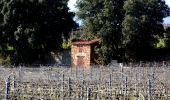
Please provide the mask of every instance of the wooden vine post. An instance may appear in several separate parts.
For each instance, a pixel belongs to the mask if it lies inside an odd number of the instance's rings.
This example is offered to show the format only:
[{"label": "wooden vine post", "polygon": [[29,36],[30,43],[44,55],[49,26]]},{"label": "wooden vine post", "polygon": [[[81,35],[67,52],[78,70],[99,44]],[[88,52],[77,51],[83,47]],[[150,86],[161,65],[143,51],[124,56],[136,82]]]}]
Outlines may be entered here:
[{"label": "wooden vine post", "polygon": [[69,100],[71,99],[71,89],[72,91],[71,86],[71,80],[69,76],[68,81],[68,96]]},{"label": "wooden vine post", "polygon": [[148,100],[151,100],[152,93],[151,92],[151,80],[148,80]]},{"label": "wooden vine post", "polygon": [[90,99],[91,97],[91,88],[87,87],[87,100],[92,100]]},{"label": "wooden vine post", "polygon": [[5,100],[9,100],[10,98],[10,76],[9,76],[6,81],[6,85],[5,96]]}]

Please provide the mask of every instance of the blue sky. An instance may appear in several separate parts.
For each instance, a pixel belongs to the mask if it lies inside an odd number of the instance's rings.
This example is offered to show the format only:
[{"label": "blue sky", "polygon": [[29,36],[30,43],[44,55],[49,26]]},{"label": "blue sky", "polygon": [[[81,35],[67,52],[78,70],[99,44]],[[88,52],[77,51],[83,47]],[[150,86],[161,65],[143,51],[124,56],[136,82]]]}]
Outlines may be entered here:
[{"label": "blue sky", "polygon": [[[77,0],[69,0],[68,5],[71,11],[76,11],[75,7],[74,6]],[[170,24],[170,17],[166,17],[168,18],[164,18],[164,23],[166,24]],[[170,8],[170,0],[165,0],[166,2],[166,4],[168,4]]]}]

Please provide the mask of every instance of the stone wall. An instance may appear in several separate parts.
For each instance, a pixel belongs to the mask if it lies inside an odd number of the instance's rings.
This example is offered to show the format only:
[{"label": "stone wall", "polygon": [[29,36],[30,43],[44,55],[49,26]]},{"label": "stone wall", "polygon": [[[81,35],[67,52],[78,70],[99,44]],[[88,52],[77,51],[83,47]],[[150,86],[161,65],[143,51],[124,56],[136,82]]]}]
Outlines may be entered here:
[{"label": "stone wall", "polygon": [[52,53],[52,56],[55,62],[55,64],[63,65],[70,66],[71,64],[71,56],[70,51],[72,50],[68,49],[70,50],[65,50],[61,52],[57,53]]},{"label": "stone wall", "polygon": [[[84,57],[83,59],[83,63],[84,63],[83,67],[87,67],[90,66],[90,62],[91,58],[90,59],[91,50],[91,46],[90,45],[72,45],[71,53],[72,57],[71,55],[72,62],[72,66],[74,66],[72,67],[77,66],[78,58],[79,56]],[[81,46],[82,50],[82,52],[79,51],[80,46]]]}]

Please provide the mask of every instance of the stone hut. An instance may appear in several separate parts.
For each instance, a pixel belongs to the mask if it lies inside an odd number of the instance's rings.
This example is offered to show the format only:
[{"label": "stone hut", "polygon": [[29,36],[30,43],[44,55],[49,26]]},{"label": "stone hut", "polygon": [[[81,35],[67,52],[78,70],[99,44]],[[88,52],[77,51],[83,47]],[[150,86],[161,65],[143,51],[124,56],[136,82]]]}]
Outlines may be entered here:
[{"label": "stone hut", "polygon": [[77,40],[73,42],[72,41],[71,52],[71,63],[72,67],[80,67],[89,68],[91,64],[93,64],[95,60],[95,57],[94,46],[98,45],[99,41],[97,40],[89,40],[91,41],[83,40]]}]

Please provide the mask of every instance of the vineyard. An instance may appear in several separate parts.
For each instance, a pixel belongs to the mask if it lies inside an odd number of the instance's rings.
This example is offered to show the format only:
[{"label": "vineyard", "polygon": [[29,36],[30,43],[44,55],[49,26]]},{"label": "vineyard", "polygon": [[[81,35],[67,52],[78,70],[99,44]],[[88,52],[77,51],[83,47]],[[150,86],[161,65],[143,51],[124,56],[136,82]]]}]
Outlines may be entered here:
[{"label": "vineyard", "polygon": [[114,64],[110,66],[94,66],[89,69],[80,68],[76,67],[77,68],[50,66],[31,67],[25,66],[20,66],[16,68],[0,67],[0,99],[11,100],[170,100],[170,64],[163,62],[161,63],[143,63],[123,65],[121,64]]}]

